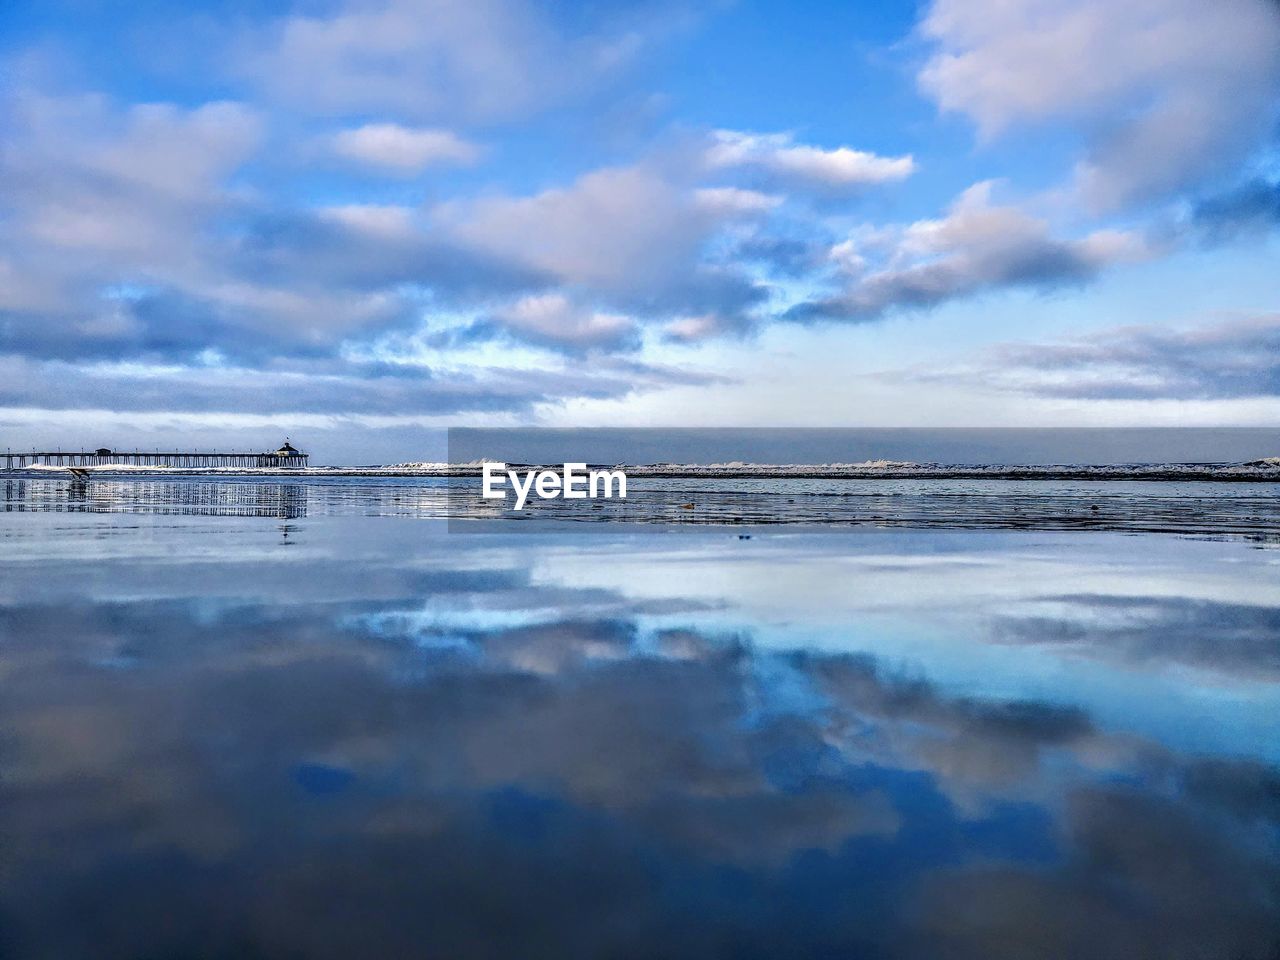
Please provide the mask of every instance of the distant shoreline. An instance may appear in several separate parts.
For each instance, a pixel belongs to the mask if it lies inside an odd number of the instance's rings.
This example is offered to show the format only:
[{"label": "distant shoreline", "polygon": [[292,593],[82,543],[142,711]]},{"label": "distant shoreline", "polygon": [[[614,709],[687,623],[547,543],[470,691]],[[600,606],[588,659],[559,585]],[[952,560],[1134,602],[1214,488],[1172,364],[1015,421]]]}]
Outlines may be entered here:
[{"label": "distant shoreline", "polygon": [[[1280,482],[1280,457],[1233,463],[1090,464],[1026,465],[996,464],[928,464],[882,461],[847,464],[759,464],[737,463],[707,464],[592,464],[599,467],[622,467],[630,477],[662,479],[699,478],[711,479],[868,480],[1019,480]],[[382,477],[465,478],[480,477],[480,463],[456,464],[419,462],[374,466],[320,466],[300,468],[182,467],[106,465],[78,468],[91,476],[126,478],[151,476],[178,477],[264,477],[292,479]],[[68,477],[69,469],[60,466],[34,465],[0,472],[4,477],[35,478]],[[511,464],[515,466],[546,466],[541,464]]]}]

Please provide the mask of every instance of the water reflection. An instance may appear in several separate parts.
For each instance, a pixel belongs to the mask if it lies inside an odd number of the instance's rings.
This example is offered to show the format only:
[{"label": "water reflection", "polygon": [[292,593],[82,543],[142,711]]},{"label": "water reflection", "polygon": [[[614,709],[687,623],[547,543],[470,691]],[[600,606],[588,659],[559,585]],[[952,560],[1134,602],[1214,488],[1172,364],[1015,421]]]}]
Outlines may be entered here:
[{"label": "water reflection", "polygon": [[[1187,750],[1175,732],[1116,721],[1072,683],[1058,688],[1027,672],[1028,657],[1086,664],[1090,676],[1159,676],[1189,696],[1208,688],[1263,710],[1276,707],[1273,554],[1236,545],[1169,540],[1157,558],[1071,538],[1046,545],[975,536],[836,544],[831,537],[665,543],[666,569],[654,569],[654,538],[585,543],[426,536],[404,524],[297,525],[295,548],[273,551],[277,526],[205,527],[174,522],[104,551],[90,576],[52,546],[0,562],[0,944],[9,956],[420,957],[1273,957],[1280,940],[1280,774],[1267,750]],[[984,693],[932,647],[892,643],[941,628],[964,655],[1008,659],[1024,687]],[[1222,670],[1183,672],[1204,659],[1220,622],[1229,655]],[[1076,589],[1082,570],[1106,564],[1111,590]],[[989,592],[1007,569],[1024,570],[994,605]],[[56,534],[91,552],[92,526]],[[175,563],[174,549],[204,536],[206,551]],[[1192,583],[1218,606],[1179,606]],[[772,570],[774,594],[754,589]]]},{"label": "water reflection", "polygon": [[1088,595],[1045,596],[1020,605],[1020,612],[1001,615],[997,618],[996,635],[1001,642],[1037,645],[1127,662],[1138,667],[1169,662],[1204,670],[1229,673],[1275,682],[1280,679],[1280,609],[1269,606],[1182,597],[1145,597]]},{"label": "water reflection", "polygon": [[1037,530],[1159,532],[1280,542],[1280,485],[1272,483],[961,479],[747,479],[632,477],[625,500],[530,500],[524,511],[514,512],[510,502],[483,499],[476,478],[312,476],[276,481],[253,477],[97,475],[86,481],[59,475],[2,479],[4,512],[74,512],[298,518],[306,516],[376,516],[455,520],[457,532],[474,531],[474,521],[523,521],[512,529],[537,528],[535,521],[556,521],[581,531],[625,524],[639,527],[725,525],[827,525],[844,533],[848,528]]},{"label": "water reflection", "polygon": [[9,512],[130,513],[187,516],[254,517],[296,519],[307,516],[308,487],[302,483],[244,482],[200,482],[147,479],[110,480],[56,479],[6,479],[3,483],[3,511]]}]

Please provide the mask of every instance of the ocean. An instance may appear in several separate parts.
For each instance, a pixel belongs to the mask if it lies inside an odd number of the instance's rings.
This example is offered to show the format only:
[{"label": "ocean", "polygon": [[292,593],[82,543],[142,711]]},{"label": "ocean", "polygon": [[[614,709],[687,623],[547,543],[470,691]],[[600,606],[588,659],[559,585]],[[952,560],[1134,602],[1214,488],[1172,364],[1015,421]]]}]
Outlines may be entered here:
[{"label": "ocean", "polygon": [[514,428],[457,428],[447,431],[446,456],[430,458],[459,463],[485,458],[527,463],[560,463],[568,461],[637,464],[704,464],[734,462],[779,465],[810,465],[896,461],[920,464],[1019,466],[1059,464],[1096,465],[1185,463],[1233,463],[1280,457],[1280,428],[976,428],[972,429],[836,428],[621,428],[577,429]]},{"label": "ocean", "polygon": [[[792,471],[637,475],[627,499],[591,507],[560,500],[533,517],[479,502],[474,480],[402,471],[273,475],[97,472],[84,482],[53,471],[12,471],[0,484],[0,957],[192,957],[804,957],[1273,957],[1280,934],[1280,485],[1261,466],[1231,479],[1214,472],[1275,455],[1274,435],[1232,433],[1195,450],[1143,439],[1105,463],[1097,448],[1044,447],[1043,464],[1217,464],[1207,477],[1140,479],[1132,472],[985,470],[814,476]],[[961,462],[937,439],[855,447],[839,434],[666,451],[689,463],[856,463],[871,459],[1034,467],[1031,437],[1016,456],[991,446]]]}]

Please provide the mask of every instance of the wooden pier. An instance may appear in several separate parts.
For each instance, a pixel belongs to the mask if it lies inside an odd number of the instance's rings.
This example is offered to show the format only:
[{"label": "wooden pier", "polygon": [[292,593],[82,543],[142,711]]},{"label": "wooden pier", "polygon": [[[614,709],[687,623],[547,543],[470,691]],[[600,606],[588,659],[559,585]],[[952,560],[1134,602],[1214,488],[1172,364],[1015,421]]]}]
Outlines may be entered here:
[{"label": "wooden pier", "polygon": [[307,466],[309,455],[298,450],[287,442],[277,450],[263,453],[172,451],[168,452],[118,451],[102,448],[91,451],[6,452],[0,455],[6,471],[36,465],[71,467],[108,467],[117,465],[137,467],[204,468],[222,467],[235,468],[302,468]]}]

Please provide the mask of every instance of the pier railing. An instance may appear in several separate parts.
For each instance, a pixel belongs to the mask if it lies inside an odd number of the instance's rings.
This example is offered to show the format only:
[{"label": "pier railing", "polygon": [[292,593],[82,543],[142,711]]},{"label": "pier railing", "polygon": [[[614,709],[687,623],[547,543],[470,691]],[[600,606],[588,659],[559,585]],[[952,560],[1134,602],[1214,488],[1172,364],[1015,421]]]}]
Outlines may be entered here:
[{"label": "pier railing", "polygon": [[263,468],[306,468],[309,454],[299,452],[294,454],[172,451],[168,452],[128,452],[99,450],[95,451],[58,451],[6,452],[0,455],[0,462],[8,470],[36,465],[71,467],[136,466],[203,468],[218,467]]}]

